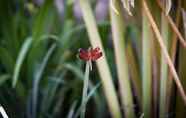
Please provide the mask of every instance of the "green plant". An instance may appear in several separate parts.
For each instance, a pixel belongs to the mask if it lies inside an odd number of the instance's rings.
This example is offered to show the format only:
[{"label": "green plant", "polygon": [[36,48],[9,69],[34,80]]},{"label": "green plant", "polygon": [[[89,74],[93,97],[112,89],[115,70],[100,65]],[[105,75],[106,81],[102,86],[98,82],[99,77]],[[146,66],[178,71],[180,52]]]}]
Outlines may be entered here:
[{"label": "green plant", "polygon": [[[58,0],[46,0],[38,5],[37,0],[32,1],[16,0],[2,0],[0,3],[0,97],[0,103],[6,111],[9,117],[22,118],[56,118],[65,117],[69,118],[76,117],[93,117],[100,118],[109,117],[118,118],[125,117],[129,118],[140,117],[154,118],[158,117],[183,118],[186,113],[185,109],[186,97],[185,93],[186,89],[186,75],[185,62],[186,56],[185,51],[186,43],[185,39],[186,23],[185,19],[186,4],[186,0],[157,0],[153,1],[141,0],[92,0],[81,0],[77,1],[73,0],[63,0],[61,4]],[[90,46],[94,48],[99,46],[104,55],[92,65],[94,67],[89,74],[89,66],[76,57],[79,47],[86,48]],[[104,10],[104,15],[109,14],[101,21],[96,19],[99,14],[103,15]]]}]

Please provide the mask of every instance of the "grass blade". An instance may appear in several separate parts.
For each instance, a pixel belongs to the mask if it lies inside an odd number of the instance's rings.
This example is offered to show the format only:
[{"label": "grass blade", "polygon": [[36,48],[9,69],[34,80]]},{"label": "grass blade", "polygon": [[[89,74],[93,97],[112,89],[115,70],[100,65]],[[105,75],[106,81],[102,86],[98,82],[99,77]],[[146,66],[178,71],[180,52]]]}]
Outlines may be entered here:
[{"label": "grass blade", "polygon": [[151,110],[152,102],[151,104],[152,96],[152,88],[151,90],[152,84],[152,68],[151,70],[152,61],[151,56],[152,58],[151,49],[151,42],[152,32],[150,28],[150,26],[147,20],[148,20],[144,13],[144,8],[142,12],[143,22],[143,27],[142,32],[143,30],[142,39],[142,87],[143,91],[142,95],[143,103],[143,107],[144,117],[150,118],[151,116]]},{"label": "grass blade", "polygon": [[[166,117],[167,111],[167,86],[168,72],[168,68],[165,57],[164,56],[162,51],[161,54],[161,69],[160,84],[160,105],[159,109],[160,107],[160,112],[159,117],[161,118]],[[169,39],[168,35],[169,37],[168,23],[164,15],[163,14],[162,12],[161,19],[161,27],[162,37],[164,40],[165,45],[167,50],[168,50],[168,41],[169,43],[168,37]]]},{"label": "grass blade", "polygon": [[52,16],[49,16],[50,11],[52,7],[54,1],[52,0],[46,0],[42,6],[41,10],[39,12],[36,17],[36,19],[33,25],[33,39],[35,40],[39,38],[44,32],[44,30],[45,32],[47,28],[45,27],[50,23],[46,23],[49,21],[45,19],[49,18],[48,19]]},{"label": "grass blade", "polygon": [[134,89],[134,93],[137,97],[137,103],[138,103],[140,108],[141,108],[141,104],[142,90],[141,81],[142,83],[141,78],[139,66],[137,61],[138,61],[136,58],[132,45],[132,43],[128,43],[130,44],[127,44],[126,54],[127,62],[130,63],[129,70],[131,78],[132,84]]},{"label": "grass blade", "polygon": [[[119,108],[119,104],[117,98],[117,97],[114,86],[112,82],[112,78],[111,75],[106,58],[104,50],[102,45],[100,36],[97,29],[96,25],[95,16],[94,18],[93,13],[90,4],[88,0],[80,0],[80,5],[82,10],[83,16],[88,33],[90,39],[91,45],[92,43],[93,48],[98,46],[99,47],[100,47],[103,53],[103,57],[96,61],[97,62],[97,66],[100,74],[103,85],[104,92],[107,100],[107,102],[109,106],[112,116],[116,118],[120,118],[121,116],[121,114]],[[104,73],[101,71],[104,70]]]},{"label": "grass blade", "polygon": [[[99,83],[93,87],[92,86],[92,90],[90,87],[91,90],[88,94],[86,98],[85,102],[88,102],[92,96],[96,93],[96,90],[100,87],[101,83]],[[77,110],[76,115],[75,113],[75,118],[77,118],[79,115],[81,111],[82,107],[80,106]]]},{"label": "grass blade", "polygon": [[167,51],[161,35],[155,22],[153,18],[151,13],[150,13],[149,9],[145,0],[143,0],[143,6],[146,16],[147,14],[148,20],[148,21],[151,25],[156,37],[165,57],[167,63],[168,63],[172,76],[173,74],[174,80],[175,82],[181,95],[185,105],[186,105],[186,95],[184,91],[183,87],[179,79],[178,75],[176,71],[169,55]]},{"label": "grass blade", "polygon": [[36,73],[35,74],[33,84],[33,89],[32,98],[33,96],[32,101],[32,105],[33,103],[32,109],[32,113],[34,118],[36,118],[36,116],[37,112],[36,114],[38,101],[37,99],[38,97],[38,92],[39,84],[41,80],[43,73],[49,59],[56,47],[56,44],[52,44],[52,45],[47,52],[44,58],[43,59],[43,60],[39,68],[38,68]]},{"label": "grass blade", "polygon": [[[184,47],[186,47],[186,42],[181,34],[175,24],[171,17],[167,14],[165,17],[165,19],[166,17],[172,29],[178,37],[178,38],[180,42],[183,46]],[[165,12],[165,11],[160,2],[158,1],[160,0],[157,0],[157,2],[159,6],[162,10],[164,12]],[[166,14],[164,14],[164,15],[165,15]]]},{"label": "grass blade", "polygon": [[73,118],[74,113],[75,109],[75,108],[77,105],[77,101],[74,101],[70,108],[70,110],[67,116],[67,118]]},{"label": "grass blade", "polygon": [[[179,53],[179,61],[178,61],[179,63],[178,68],[180,77],[180,81],[182,82],[184,90],[186,90],[186,65],[185,67],[186,61],[185,62],[186,58],[186,54],[185,51],[186,53],[186,48],[182,48],[184,47],[180,48]],[[179,93],[175,94],[177,95],[176,98],[176,107],[175,111],[176,113],[176,117],[174,118],[184,118],[186,113],[186,109],[185,111],[186,105],[184,106],[182,99],[182,96],[179,95]]]},{"label": "grass blade", "polygon": [[80,117],[83,118],[85,118],[86,107],[87,101],[88,88],[89,84],[89,73],[90,71],[89,62],[86,62],[85,76],[84,79],[83,93],[82,96],[81,109],[81,113]]},{"label": "grass blade", "polygon": [[91,97],[95,94],[96,90],[100,87],[101,83],[98,83],[95,87],[94,86],[88,94],[86,100],[87,103]]},{"label": "grass blade", "polygon": [[32,42],[32,38],[30,37],[28,37],[23,44],[18,56],[16,62],[14,69],[13,77],[12,86],[15,87],[18,80],[22,64],[23,64],[24,59],[25,59],[28,52],[31,46]]},{"label": "grass blade", "polygon": [[[174,33],[171,40],[172,41],[171,44],[170,49],[170,53],[173,64],[175,64],[176,57],[177,47],[178,41],[177,37],[178,38],[176,33],[174,31]],[[176,23],[176,27],[179,27],[181,20],[180,21],[181,17],[181,13],[180,11],[182,3],[180,0],[178,2],[177,0],[178,8],[176,12],[176,17],[175,21]],[[167,87],[168,96],[174,95],[173,94],[172,90],[174,86],[173,81],[172,77],[173,78],[171,74],[169,74],[168,89]],[[168,107],[169,109],[172,104],[172,101],[175,99],[171,97],[169,97],[167,101],[168,101]]]},{"label": "grass blade", "polygon": [[123,20],[121,14],[121,8],[118,1],[114,1],[113,4],[113,5],[117,10],[118,8],[119,15],[116,14],[110,6],[110,12],[112,27],[113,40],[115,53],[116,63],[117,67],[117,71],[119,83],[121,97],[122,105],[123,110],[124,108],[125,116],[128,118],[133,118],[135,117],[134,110],[133,98],[132,93],[132,89],[131,87],[128,73],[129,73],[127,64],[126,53],[125,43],[124,36],[124,27]]},{"label": "grass blade", "polygon": [[[178,61],[179,59],[178,63],[178,67],[180,78],[180,80],[183,84],[184,90],[186,90],[186,66],[185,67],[186,61],[185,62],[186,58],[186,48],[180,47],[179,50],[178,54],[179,53]],[[185,108],[186,108],[184,105],[183,107],[183,101],[180,99],[182,99],[177,93],[176,102],[176,108],[175,110],[176,114],[176,118],[180,118],[185,117],[186,112]],[[183,26],[185,37],[186,35],[186,19],[185,15],[186,17],[186,12],[184,11],[182,11],[183,25],[185,26]],[[186,8],[186,3],[185,6],[184,8]]]}]

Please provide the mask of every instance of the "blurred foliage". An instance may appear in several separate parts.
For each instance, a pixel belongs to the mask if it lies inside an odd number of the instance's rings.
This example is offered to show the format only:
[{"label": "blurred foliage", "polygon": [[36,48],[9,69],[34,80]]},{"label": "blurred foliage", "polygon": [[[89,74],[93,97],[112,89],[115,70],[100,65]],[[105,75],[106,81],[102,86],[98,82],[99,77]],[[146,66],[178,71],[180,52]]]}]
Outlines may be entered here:
[{"label": "blurred foliage", "polygon": [[[80,104],[83,74],[84,63],[76,57],[79,48],[82,47],[87,48],[88,42],[84,24],[80,24],[76,22],[72,14],[72,1],[70,4],[66,4],[65,9],[65,16],[62,21],[55,6],[54,1],[50,0],[46,0],[43,4],[39,6],[33,2],[21,1],[0,1],[0,10],[1,14],[0,21],[0,84],[0,103],[7,110],[9,117],[17,118],[26,117],[30,118],[37,117],[56,117],[67,116],[70,111],[72,105],[76,102]],[[99,102],[103,100],[97,93],[94,100],[91,104],[97,104],[96,107],[95,112],[99,112],[102,110]],[[92,73],[91,88],[93,88],[99,80],[97,80],[96,67]],[[106,36],[105,30],[108,30],[108,23],[102,21],[99,25],[101,32]],[[108,49],[108,53],[112,52]],[[73,108],[76,109],[77,105]],[[10,85],[13,84],[13,87]]]},{"label": "blurred foliage", "polygon": [[[89,39],[83,18],[78,20],[74,12],[76,2],[72,0],[62,0],[61,4],[62,12],[59,12],[56,1],[50,0],[46,0],[40,5],[37,0],[1,0],[0,3],[0,103],[5,109],[10,118],[59,118],[64,117],[71,118],[78,117],[81,101],[85,66],[85,62],[81,61],[77,56],[79,48],[86,48],[90,47]],[[127,60],[129,69],[129,77],[131,80],[131,86],[134,104],[134,109],[137,117],[143,116],[141,94],[142,85],[141,80],[143,79],[142,62],[142,35],[141,2],[136,0],[135,6],[131,11],[133,16],[126,15],[126,11],[124,12],[125,33],[123,36],[125,40]],[[97,117],[95,118],[111,117],[102,87],[102,85],[95,63],[93,63],[93,71],[90,72],[90,84],[89,89],[92,90],[90,96],[87,106],[86,115],[89,118]],[[111,34],[111,25],[110,20],[107,16],[105,19],[97,21],[97,24],[102,41],[102,43],[106,53],[106,57],[110,68],[114,84],[118,93],[119,87],[117,77],[118,77],[116,68],[115,57]],[[149,114],[155,118],[158,108],[154,107],[159,105],[158,101],[159,91],[160,66],[159,61],[161,59],[160,48],[157,43],[152,37],[153,44],[148,46],[154,51],[149,52],[152,58],[148,64],[151,64],[152,68],[150,78],[145,79],[153,79],[152,85],[150,89],[158,100],[151,100],[152,106],[150,106],[151,114]],[[167,99],[171,98],[167,106],[168,106],[167,117],[173,118],[174,117],[180,118],[186,116],[185,108],[174,84],[171,84],[171,91]],[[178,44],[177,44],[175,60],[175,66],[179,73],[180,78],[184,85],[186,84],[185,57],[185,49]],[[160,29],[161,20],[160,15],[161,11],[156,3],[149,1],[151,8],[153,14]],[[174,17],[178,9],[177,1],[173,0],[170,14],[175,21]],[[98,0],[93,0],[91,3],[93,9],[96,9]],[[183,8],[186,8],[186,2],[183,1]],[[183,27],[177,26],[179,28],[183,31]],[[172,36],[171,31],[169,31],[170,37]],[[171,45],[171,40],[169,40],[169,44]],[[157,91],[153,90],[157,87]],[[124,111],[122,107],[120,111]],[[119,94],[117,97],[121,97]]]}]

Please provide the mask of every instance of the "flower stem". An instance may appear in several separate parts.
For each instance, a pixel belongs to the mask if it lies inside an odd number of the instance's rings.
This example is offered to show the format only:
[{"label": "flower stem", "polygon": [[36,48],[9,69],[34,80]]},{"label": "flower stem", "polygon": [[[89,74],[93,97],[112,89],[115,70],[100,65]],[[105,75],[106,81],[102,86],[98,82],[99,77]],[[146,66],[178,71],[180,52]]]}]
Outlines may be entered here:
[{"label": "flower stem", "polygon": [[90,69],[89,62],[86,62],[85,74],[84,79],[83,92],[82,96],[81,111],[81,115],[80,113],[81,117],[80,115],[81,118],[85,118],[86,107],[87,101],[86,101],[88,89],[89,83],[88,84],[89,80],[89,75]]},{"label": "flower stem", "polygon": [[[117,95],[113,84],[111,75],[108,64],[106,58],[104,50],[102,45],[100,36],[98,32],[98,30],[96,24],[95,17],[93,16],[93,12],[90,5],[89,0],[80,0],[80,5],[82,10],[83,16],[87,30],[89,36],[90,42],[93,48],[98,47],[102,50],[103,54],[103,57],[96,61],[96,62],[99,72],[103,85],[104,92],[106,97],[107,101],[111,114],[114,118],[121,118],[121,115],[119,107],[119,103],[117,99]],[[104,69],[104,73],[103,71]]]}]

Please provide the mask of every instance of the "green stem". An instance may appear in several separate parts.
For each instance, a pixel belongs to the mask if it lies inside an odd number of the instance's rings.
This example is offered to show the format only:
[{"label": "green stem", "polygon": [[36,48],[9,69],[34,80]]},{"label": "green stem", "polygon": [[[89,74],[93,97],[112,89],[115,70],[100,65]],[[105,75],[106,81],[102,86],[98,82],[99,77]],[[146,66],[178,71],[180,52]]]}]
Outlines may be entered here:
[{"label": "green stem", "polygon": [[[106,56],[102,45],[100,36],[98,32],[98,30],[96,24],[95,17],[93,16],[93,12],[90,5],[89,0],[80,0],[80,5],[82,10],[83,16],[88,33],[90,41],[90,44],[91,42],[93,48],[97,47],[97,45],[101,49],[103,53],[103,57],[96,61],[96,62],[102,82],[104,91],[108,104],[110,110],[113,117],[116,118],[121,118],[121,115],[119,107],[119,103],[117,99],[117,95],[113,84],[111,75],[106,58],[105,58]],[[104,69],[104,73],[103,71]]]},{"label": "green stem", "polygon": [[126,57],[124,34],[124,28],[123,17],[121,16],[122,12],[121,13],[121,8],[118,1],[113,1],[113,3],[111,3],[118,11],[119,14],[118,14],[114,11],[112,7],[110,7],[110,11],[112,27],[113,39],[115,53],[117,69],[118,76],[119,82],[120,91],[121,95],[121,99],[122,103],[126,118],[135,118],[134,109],[134,107],[132,93],[128,72],[128,69]]},{"label": "green stem", "polygon": [[[183,84],[184,90],[186,90],[186,65],[185,67],[186,63],[186,55],[185,51],[186,53],[186,48],[184,48],[181,46],[180,45],[179,52],[176,52],[179,54],[178,61],[178,71],[180,76],[180,80]],[[185,111],[186,106],[184,106],[184,104],[182,100],[182,97],[178,94],[180,93],[175,94],[177,95],[175,99],[176,99],[176,105],[175,114],[176,112],[175,118],[184,118],[186,114],[186,109]],[[186,9],[186,1],[182,1],[182,8]],[[186,33],[186,29],[183,28],[184,32],[185,31],[184,33]],[[182,24],[186,23],[185,22],[183,19],[184,23]],[[181,17],[183,18],[183,16]],[[186,37],[185,38],[186,40]],[[175,57],[176,59],[176,56]]]},{"label": "green stem", "polygon": [[142,47],[143,45],[142,50],[142,81],[143,91],[142,89],[143,93],[143,107],[144,117],[146,118],[150,118],[151,116],[151,109],[152,103],[151,105],[152,95],[152,80],[151,63],[152,65],[151,60],[151,37],[152,33],[146,14],[145,16],[143,11],[142,13],[143,17],[143,31],[141,32],[143,32],[142,36],[143,34],[142,41]]},{"label": "green stem", "polygon": [[134,50],[132,46],[132,42],[128,43],[130,44],[127,44],[126,54],[127,62],[130,64],[129,69],[132,83],[134,90],[135,93],[137,97],[136,100],[137,98],[137,103],[138,103],[140,110],[141,108],[141,99],[142,95],[141,97],[142,92],[141,79],[140,75],[141,76],[139,72],[139,69],[137,59],[136,60]]},{"label": "green stem", "polygon": [[89,82],[88,84],[89,80],[89,70],[90,72],[89,62],[86,62],[86,66],[85,73],[84,81],[83,92],[82,96],[81,111],[81,118],[85,118],[86,106],[87,102],[86,98],[87,100],[87,96],[88,92],[87,94],[88,90]]},{"label": "green stem", "polygon": [[[160,79],[161,77],[160,84],[160,114],[159,114],[160,116],[158,117],[162,118],[166,117],[166,113],[167,111],[166,112],[167,107],[166,109],[167,103],[167,99],[166,101],[167,97],[166,98],[167,94],[167,84],[168,72],[168,68],[165,57],[164,56],[162,51],[161,53],[161,75]],[[164,42],[167,48],[168,48],[168,24],[166,19],[163,13],[162,12],[161,19],[161,28],[162,36],[164,40]]]}]

